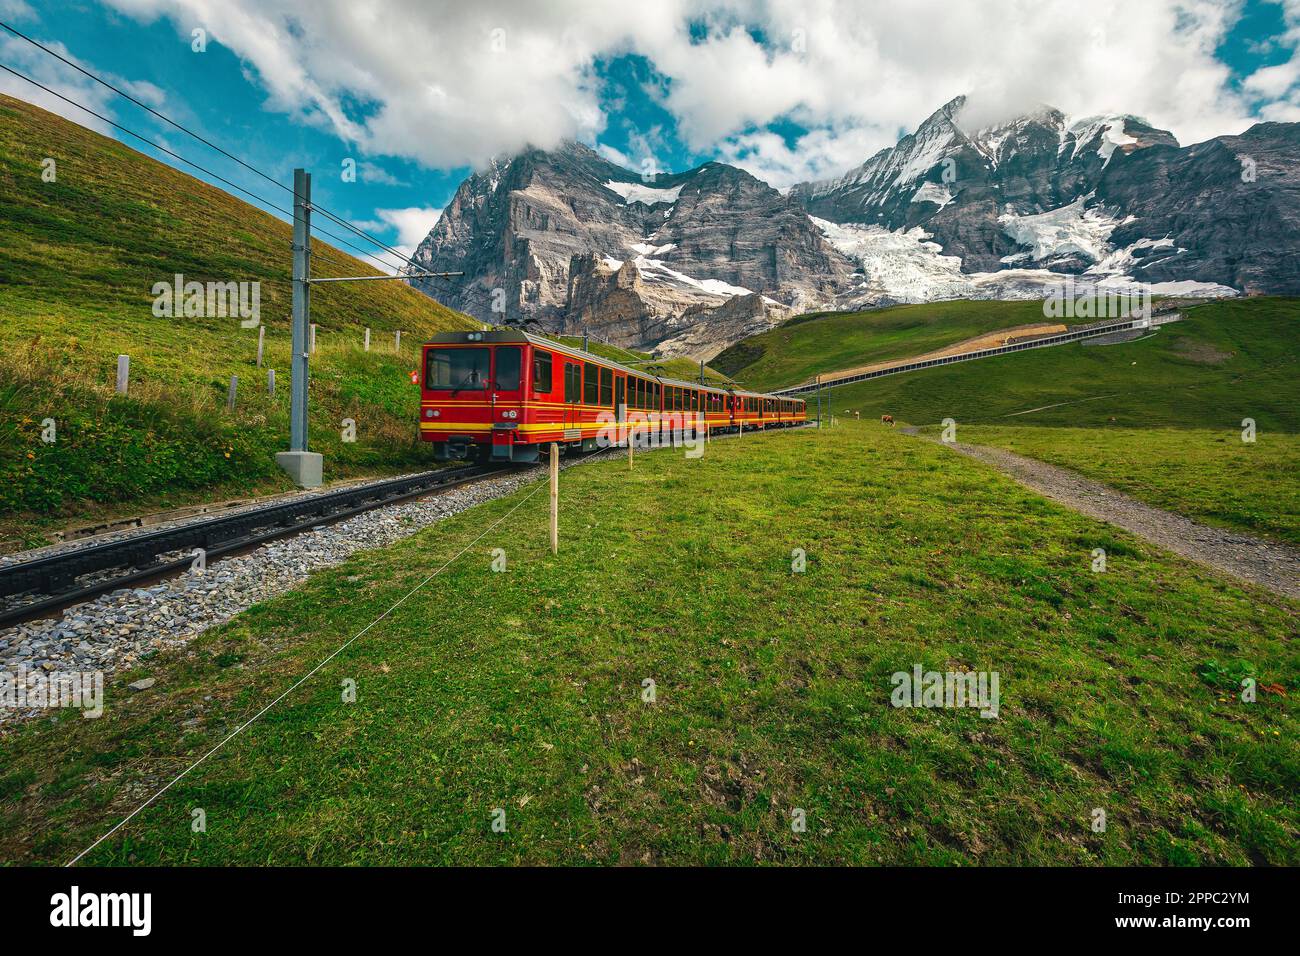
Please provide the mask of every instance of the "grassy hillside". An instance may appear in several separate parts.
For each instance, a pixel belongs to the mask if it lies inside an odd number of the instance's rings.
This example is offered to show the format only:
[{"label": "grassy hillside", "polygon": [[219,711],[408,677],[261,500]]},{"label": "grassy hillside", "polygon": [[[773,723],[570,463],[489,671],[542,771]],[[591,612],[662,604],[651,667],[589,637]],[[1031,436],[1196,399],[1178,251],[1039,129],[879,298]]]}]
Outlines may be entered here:
[{"label": "grassy hillside", "polygon": [[[271,457],[287,445],[291,227],[272,216],[120,144],[23,102],[0,95],[0,404],[0,537],[93,512],[285,485]],[[407,379],[420,341],[433,332],[477,325],[396,281],[318,286],[311,296],[319,350],[312,363],[313,446],[325,453],[328,477],[409,466],[423,459],[413,440],[419,398]],[[171,282],[175,273],[198,282],[260,281],[268,362],[278,373],[276,401],[265,398],[265,371],[254,366],[257,331],[241,328],[238,318],[156,318],[152,312],[154,282]],[[376,269],[318,242],[313,245],[313,271],[316,276],[376,274]],[[130,354],[132,378],[129,398],[112,397],[117,354]],[[231,374],[241,379],[239,408],[233,417],[222,411]],[[341,443],[339,421],[346,416],[357,420],[357,443]],[[53,445],[39,439],[39,423],[49,416],[59,425]],[[56,182],[42,181],[42,160],[56,161]],[[263,193],[288,207],[289,194],[266,184]],[[372,352],[361,352],[362,328],[372,328]],[[403,355],[393,353],[393,332],[403,330]]]},{"label": "grassy hillside", "polygon": [[824,400],[839,414],[850,408],[877,419],[882,412],[915,424],[931,424],[950,416],[960,423],[1069,426],[1182,427],[1240,430],[1242,418],[1254,418],[1261,430],[1300,432],[1300,299],[1249,299],[1207,304],[1189,310],[1185,321],[1167,325],[1141,341],[1107,346],[1077,344],[1041,349],[887,377],[824,391]]},{"label": "grassy hillside", "polygon": [[[978,462],[866,422],[712,443],[698,461],[667,450],[566,471],[561,480],[561,553],[548,554],[546,494],[535,486],[449,519],[388,550],[365,553],[109,685],[101,720],[70,715],[30,725],[0,746],[0,859],[64,863],[444,564],[450,566],[97,849],[85,864],[375,863],[1230,864],[1300,864],[1296,693],[1300,690],[1294,604],[1246,590],[1026,491]],[[891,707],[892,674],[914,668],[998,672],[1001,700],[996,720],[969,710]],[[1253,704],[1237,696],[1242,675],[1269,686]],[[1090,571],[1093,547],[1109,552],[1109,574]],[[508,572],[492,573],[490,550],[507,549]],[[147,674],[158,684],[135,695],[122,685]],[[188,827],[193,807],[205,808],[207,833]],[[357,681],[357,703],[341,702],[342,679]],[[792,549],[806,550],[806,572],[792,573]],[[1094,808],[1107,812],[1105,833],[1091,831]],[[505,833],[492,832],[494,809],[505,809]],[[792,829],[793,809],[806,812],[806,833]]]},{"label": "grassy hillside", "polygon": [[721,353],[712,363],[715,368],[744,382],[747,387],[765,389],[796,385],[819,373],[846,369],[886,360],[914,356],[996,330],[1045,321],[1041,301],[953,301],[894,307],[855,313],[819,313],[800,316],[771,331],[746,339]]}]

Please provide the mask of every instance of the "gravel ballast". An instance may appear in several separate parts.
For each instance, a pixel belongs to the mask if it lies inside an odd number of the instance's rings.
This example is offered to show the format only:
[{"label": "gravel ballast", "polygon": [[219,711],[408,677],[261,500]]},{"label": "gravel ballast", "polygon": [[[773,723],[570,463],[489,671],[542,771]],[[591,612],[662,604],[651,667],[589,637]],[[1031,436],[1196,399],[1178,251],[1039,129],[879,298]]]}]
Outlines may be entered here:
[{"label": "gravel ballast", "polygon": [[[0,672],[8,671],[11,681],[23,673],[30,685],[40,679],[40,674],[102,672],[105,676],[138,666],[163,649],[185,645],[208,628],[223,623],[253,605],[298,586],[314,571],[340,564],[358,550],[384,547],[479,503],[504,496],[539,479],[545,472],[530,469],[514,471],[435,493],[428,497],[386,506],[263,545],[250,552],[216,561],[201,573],[189,572],[144,588],[122,588],[66,610],[59,618],[27,622],[0,631]],[[0,706],[0,724],[48,712],[38,708]],[[86,546],[83,541],[39,549],[42,555]]]}]

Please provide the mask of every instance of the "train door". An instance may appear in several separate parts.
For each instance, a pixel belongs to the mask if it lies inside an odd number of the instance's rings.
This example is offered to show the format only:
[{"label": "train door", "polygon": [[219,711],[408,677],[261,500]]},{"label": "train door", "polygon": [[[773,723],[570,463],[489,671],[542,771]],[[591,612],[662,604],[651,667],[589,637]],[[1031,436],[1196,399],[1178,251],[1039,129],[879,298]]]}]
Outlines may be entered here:
[{"label": "train door", "polygon": [[626,417],[626,377],[622,375],[616,375],[615,380],[615,387],[614,404],[616,420],[620,424],[624,422]]},{"label": "train door", "polygon": [[582,400],[582,364],[564,361],[564,405],[563,409],[564,435],[567,442],[581,439],[580,414],[580,404]]}]

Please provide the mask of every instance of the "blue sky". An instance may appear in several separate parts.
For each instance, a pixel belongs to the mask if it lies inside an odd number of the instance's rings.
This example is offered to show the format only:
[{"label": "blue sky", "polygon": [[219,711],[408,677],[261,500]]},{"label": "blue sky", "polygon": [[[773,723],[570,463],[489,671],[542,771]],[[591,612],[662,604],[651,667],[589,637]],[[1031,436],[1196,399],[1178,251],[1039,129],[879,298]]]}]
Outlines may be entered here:
[{"label": "blue sky", "polygon": [[[1072,113],[1135,112],[1189,142],[1243,129],[1257,118],[1300,120],[1300,0],[1231,2],[1156,0],[1037,4],[1029,17],[1010,0],[958,5],[917,0],[907,8],[873,1],[667,0],[639,7],[564,0],[545,5],[495,0],[465,4],[364,0],[106,0],[99,2],[0,0],[1,19],[116,83],[286,184],[299,164],[312,170],[317,201],[406,249],[414,247],[466,174],[491,156],[576,137],[635,169],[681,170],[713,158],[739,164],[782,189],[802,178],[839,174],[911,129],[952,96],[969,91],[992,117],[1045,101]],[[18,40],[0,38],[0,60],[270,199],[274,188]],[[46,106],[48,98],[7,74],[0,89]],[[102,125],[64,105],[58,111],[94,128]],[[193,29],[204,29],[206,50],[193,50]],[[358,164],[355,183],[341,176],[347,159]]]}]

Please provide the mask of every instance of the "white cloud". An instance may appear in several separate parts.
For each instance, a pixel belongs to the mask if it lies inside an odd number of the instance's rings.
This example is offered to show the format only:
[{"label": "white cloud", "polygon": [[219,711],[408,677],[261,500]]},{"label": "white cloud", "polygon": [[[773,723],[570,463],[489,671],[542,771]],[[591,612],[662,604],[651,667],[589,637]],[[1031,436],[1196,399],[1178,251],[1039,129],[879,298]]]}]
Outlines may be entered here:
[{"label": "white cloud", "polygon": [[[393,229],[397,231],[397,240],[389,245],[400,253],[406,259],[410,259],[419,243],[429,234],[442,212],[442,208],[424,207],[409,207],[394,209],[375,209],[377,220],[357,222],[357,227],[373,234]],[[393,260],[393,256],[380,250],[375,252],[380,259]]]},{"label": "white cloud", "polygon": [[[600,57],[640,53],[667,79],[660,94],[690,149],[732,157],[781,184],[810,173],[833,174],[860,162],[959,93],[974,92],[996,112],[1042,101],[1075,116],[1119,111],[1142,115],[1188,142],[1245,129],[1251,117],[1290,101],[1269,98],[1285,77],[1260,76],[1250,99],[1235,92],[1216,50],[1240,12],[1241,0],[1066,0],[955,2],[948,0],[749,0],[659,0],[655,3],[609,3],[602,0],[476,0],[475,4],[441,0],[317,0],[305,15],[300,0],[105,0],[144,22],[167,16],[184,37],[196,24],[237,53],[268,92],[268,107],[332,130],[370,155],[401,155],[438,168],[475,165],[528,144],[548,148],[569,137],[595,143],[606,124],[593,64]],[[810,129],[796,154],[756,130],[785,117]],[[361,112],[343,104],[368,104]]]},{"label": "white cloud", "polygon": [[781,136],[767,131],[744,134],[722,141],[719,151],[723,160],[744,169],[783,192],[798,182],[831,177],[860,164],[872,154],[879,145],[871,132],[859,129],[840,130],[816,129],[800,137],[791,148]]},{"label": "white cloud", "polygon": [[1259,112],[1263,119],[1286,122],[1300,121],[1300,0],[1280,0],[1286,29],[1276,42],[1282,46],[1289,46],[1293,53],[1288,61],[1258,69],[1243,82],[1243,87],[1249,94],[1262,100]]}]

